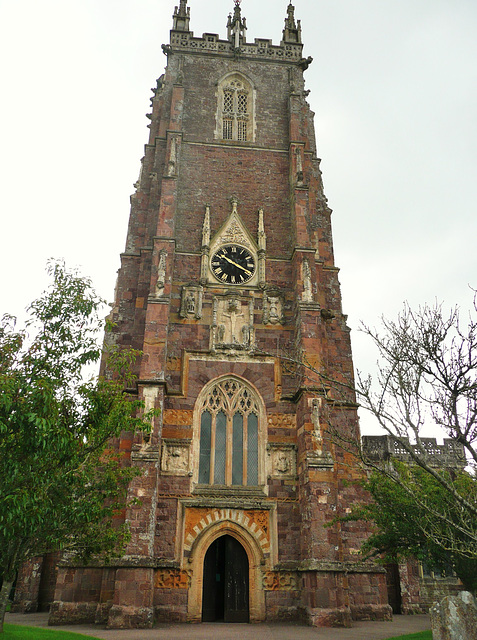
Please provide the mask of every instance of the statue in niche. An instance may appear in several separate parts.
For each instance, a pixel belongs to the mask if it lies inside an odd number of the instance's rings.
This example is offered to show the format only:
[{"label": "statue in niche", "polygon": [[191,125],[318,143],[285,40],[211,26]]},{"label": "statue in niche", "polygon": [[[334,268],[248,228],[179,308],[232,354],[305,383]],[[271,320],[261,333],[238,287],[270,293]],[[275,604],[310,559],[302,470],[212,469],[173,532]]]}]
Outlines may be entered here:
[{"label": "statue in niche", "polygon": [[270,296],[268,299],[269,306],[268,317],[268,321],[272,324],[277,324],[281,322],[282,314],[281,305],[281,301],[279,297],[274,296]]},{"label": "statue in niche", "polygon": [[278,454],[276,462],[276,470],[280,473],[285,474],[289,471],[291,466],[288,457],[285,452],[284,453],[283,451]]},{"label": "statue in niche", "polygon": [[196,308],[196,302],[194,293],[190,290],[187,294],[186,301],[186,310],[188,314],[195,314]]},{"label": "statue in niche", "polygon": [[305,302],[313,302],[312,284],[311,277],[311,271],[308,259],[304,259],[302,264],[303,280],[303,287],[304,287],[302,300]]},{"label": "statue in niche", "polygon": [[323,440],[321,424],[321,416],[324,402],[323,398],[316,398],[312,400],[312,407],[311,418],[313,425],[313,439],[315,443],[316,447],[316,452],[321,456],[323,452]]},{"label": "statue in niche", "polygon": [[245,315],[239,311],[241,311],[241,306],[240,302],[236,299],[230,299],[227,305],[227,309],[228,313],[223,313],[223,317],[229,318],[230,322],[230,342],[233,343],[238,342],[236,334],[237,325],[237,321]]},{"label": "statue in niche", "polygon": [[166,471],[186,471],[188,464],[186,457],[186,450],[182,447],[171,447],[168,452],[166,463]]},{"label": "statue in niche", "polygon": [[223,343],[224,342],[225,334],[225,325],[221,324],[217,327],[217,339],[219,343]]},{"label": "statue in niche", "polygon": [[203,292],[201,287],[194,285],[183,286],[181,297],[180,318],[187,318],[192,316],[199,320],[202,316],[202,306]]},{"label": "statue in niche", "polygon": [[167,175],[170,177],[175,175],[176,173],[177,146],[177,141],[174,136],[171,140],[170,149],[170,153],[169,158]]},{"label": "statue in niche", "polygon": [[296,158],[296,170],[297,182],[297,186],[303,186],[303,180],[304,182],[303,173],[303,168],[301,150],[298,146],[295,150]]},{"label": "statue in niche", "polygon": [[279,324],[284,322],[283,311],[283,301],[281,295],[271,294],[269,295],[265,295],[264,297],[263,324]]},{"label": "statue in niche", "polygon": [[157,269],[157,274],[158,274],[156,283],[155,292],[156,297],[162,297],[164,294],[165,283],[166,273],[166,265],[167,251],[163,248],[160,253],[159,263]]}]

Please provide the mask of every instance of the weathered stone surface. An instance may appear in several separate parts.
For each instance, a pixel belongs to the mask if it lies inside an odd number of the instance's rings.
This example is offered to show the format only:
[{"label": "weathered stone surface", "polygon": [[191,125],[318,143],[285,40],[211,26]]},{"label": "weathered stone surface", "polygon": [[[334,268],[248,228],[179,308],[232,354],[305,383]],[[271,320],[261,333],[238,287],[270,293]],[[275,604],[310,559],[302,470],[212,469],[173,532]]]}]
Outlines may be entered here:
[{"label": "weathered stone surface", "polygon": [[64,602],[56,601],[51,604],[48,624],[52,626],[70,624],[81,624],[94,623],[95,621],[97,607],[97,603],[93,602]]},{"label": "weathered stone surface", "polygon": [[114,605],[109,612],[108,628],[120,629],[143,628],[152,628],[153,624],[153,609],[151,608],[127,606],[122,606]]},{"label": "weathered stone surface", "polygon": [[442,601],[431,608],[431,620],[433,640],[477,640],[477,604],[473,596],[468,592],[462,592],[458,595],[445,597]]}]

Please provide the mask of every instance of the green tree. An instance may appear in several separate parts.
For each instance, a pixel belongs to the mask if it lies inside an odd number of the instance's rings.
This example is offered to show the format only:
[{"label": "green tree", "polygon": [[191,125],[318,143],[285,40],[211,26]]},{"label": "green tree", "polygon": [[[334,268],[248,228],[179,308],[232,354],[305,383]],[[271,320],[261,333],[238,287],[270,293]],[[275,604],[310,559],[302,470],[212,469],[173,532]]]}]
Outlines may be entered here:
[{"label": "green tree", "polygon": [[129,534],[117,515],[125,506],[127,484],[135,473],[109,444],[122,431],[149,430],[151,416],[141,415],[139,403],[124,394],[125,385],[130,386],[129,366],[138,354],[131,351],[111,354],[109,369],[115,372],[109,379],[87,380],[83,378],[83,368],[98,361],[102,354],[97,340],[103,328],[98,316],[104,305],[95,293],[89,280],[65,268],[64,264],[51,262],[48,268],[52,283],[48,290],[29,306],[29,319],[24,330],[17,330],[15,318],[6,315],[0,322],[0,578],[3,582],[0,594],[0,634],[12,584],[21,565],[30,558],[59,550],[75,553],[81,561],[100,554],[107,557],[120,551]]},{"label": "green tree", "polygon": [[[469,522],[468,515],[435,478],[417,465],[395,460],[392,465],[394,472],[385,475],[380,471],[373,471],[363,486],[372,499],[368,502],[357,507],[343,521],[364,520],[374,525],[374,531],[361,550],[367,556],[377,556],[387,563],[395,563],[406,557],[414,557],[434,568],[448,570],[452,568],[468,590],[477,592],[477,549],[472,552],[468,533],[471,526],[476,534],[476,521]],[[469,500],[477,500],[477,483],[467,472],[451,473],[441,470],[441,474],[446,476],[446,482],[452,482],[460,493],[465,494]]]}]

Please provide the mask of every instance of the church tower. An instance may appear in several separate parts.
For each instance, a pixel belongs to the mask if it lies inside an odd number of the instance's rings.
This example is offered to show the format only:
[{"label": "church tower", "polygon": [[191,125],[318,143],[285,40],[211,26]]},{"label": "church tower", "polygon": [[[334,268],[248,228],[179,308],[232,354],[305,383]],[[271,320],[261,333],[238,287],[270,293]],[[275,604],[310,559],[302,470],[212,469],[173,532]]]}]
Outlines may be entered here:
[{"label": "church tower", "polygon": [[133,347],[143,352],[137,364],[137,393],[147,409],[158,409],[150,434],[125,433],[117,446],[141,473],[130,486],[130,497],[138,501],[124,513],[132,535],[124,556],[107,567],[61,565],[50,623],[93,621],[115,627],[150,627],[154,621],[226,621],[301,620],[313,625],[349,625],[352,619],[389,617],[385,575],[381,567],[363,562],[357,553],[366,534],[361,525],[333,523],[359,496],[351,481],[359,475],[349,454],[338,447],[329,435],[334,431],[358,437],[357,404],[347,385],[353,377],[349,331],[342,311],[338,273],[333,256],[331,214],[324,192],[304,74],[313,59],[304,57],[300,24],[290,3],[280,44],[264,39],[247,42],[247,25],[238,0],[228,18],[226,40],[211,32],[194,37],[187,0],[174,9],[170,43],[163,46],[168,66],[153,90],[150,133],[131,206],[131,214],[111,318],[115,327],[111,338],[118,346]]}]

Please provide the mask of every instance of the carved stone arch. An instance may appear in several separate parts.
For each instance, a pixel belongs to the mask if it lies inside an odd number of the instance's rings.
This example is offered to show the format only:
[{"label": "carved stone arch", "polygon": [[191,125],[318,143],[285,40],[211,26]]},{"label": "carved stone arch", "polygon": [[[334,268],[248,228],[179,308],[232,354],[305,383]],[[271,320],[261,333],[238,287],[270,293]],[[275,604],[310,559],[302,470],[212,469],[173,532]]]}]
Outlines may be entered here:
[{"label": "carved stone arch", "polygon": [[[266,485],[266,447],[267,443],[266,432],[266,411],[264,401],[256,387],[250,382],[240,376],[230,374],[218,377],[211,380],[205,385],[199,394],[194,408],[193,419],[193,429],[192,452],[194,462],[193,481],[195,485],[204,483],[199,482],[201,442],[201,422],[202,414],[205,410],[205,404],[211,393],[218,388],[222,394],[227,385],[237,387],[236,394],[242,389],[247,391],[251,403],[255,403],[255,407],[249,407],[245,410],[257,414],[257,453],[258,457],[257,464],[257,483],[248,483],[253,485],[262,487]],[[238,485],[227,480],[224,484],[230,487]],[[222,486],[222,483],[215,481],[211,484]],[[230,415],[226,417],[230,422]],[[233,388],[229,393],[234,393]],[[227,464],[231,461],[227,458]]]},{"label": "carved stone arch", "polygon": [[228,535],[234,538],[241,544],[247,555],[249,566],[249,602],[250,622],[259,622],[265,620],[265,595],[262,585],[262,581],[265,562],[263,551],[254,536],[243,526],[230,520],[225,520],[214,524],[199,534],[193,547],[193,552],[189,559],[189,565],[191,569],[191,585],[188,602],[188,621],[193,622],[200,622],[202,618],[202,595],[204,562],[206,553],[210,546],[221,536]]},{"label": "carved stone arch", "polygon": [[184,551],[189,553],[190,558],[194,555],[197,546],[199,542],[208,531],[225,526],[225,524],[236,527],[238,531],[245,532],[249,540],[253,540],[255,544],[255,548],[260,552],[260,562],[265,562],[265,559],[269,557],[270,551],[270,543],[268,535],[247,516],[247,513],[239,509],[226,509],[218,509],[208,514],[196,525],[194,532],[189,535],[184,544]]},{"label": "carved stone arch", "polygon": [[253,83],[249,77],[239,71],[233,71],[226,74],[218,81],[216,94],[217,102],[217,109],[215,138],[219,140],[227,140],[239,142],[254,142],[256,131],[256,119],[255,115],[256,93]]}]

